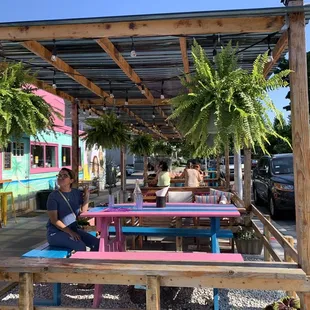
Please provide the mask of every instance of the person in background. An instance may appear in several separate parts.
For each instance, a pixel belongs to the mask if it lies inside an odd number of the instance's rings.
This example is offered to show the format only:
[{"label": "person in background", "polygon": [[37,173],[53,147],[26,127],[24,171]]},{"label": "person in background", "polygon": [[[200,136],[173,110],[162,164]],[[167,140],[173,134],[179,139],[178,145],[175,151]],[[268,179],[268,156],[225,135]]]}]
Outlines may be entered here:
[{"label": "person in background", "polygon": [[155,182],[157,182],[157,186],[161,186],[159,187],[166,186],[170,186],[171,175],[169,171],[168,170],[168,164],[165,162],[161,162],[159,171],[158,172],[155,178]]},{"label": "person in background", "polygon": [[203,170],[202,172],[201,168],[199,164],[195,164],[194,167],[194,169],[198,171],[199,172],[202,177],[203,175]]},{"label": "person in background", "polygon": [[47,240],[50,245],[67,248],[77,251],[86,251],[86,247],[88,247],[93,251],[99,251],[99,239],[78,228],[77,217],[81,212],[87,212],[89,200],[89,191],[88,187],[84,187],[84,196],[80,190],[72,188],[72,184],[75,178],[72,170],[66,168],[62,168],[57,176],[57,182],[59,186],[59,189],[52,192],[49,196],[47,202],[47,207],[49,219],[47,225]]},{"label": "person in background", "polygon": [[194,169],[192,163],[188,163],[188,164],[183,173],[185,180],[185,187],[199,187],[200,183],[203,179],[202,175],[200,173],[197,169]]}]

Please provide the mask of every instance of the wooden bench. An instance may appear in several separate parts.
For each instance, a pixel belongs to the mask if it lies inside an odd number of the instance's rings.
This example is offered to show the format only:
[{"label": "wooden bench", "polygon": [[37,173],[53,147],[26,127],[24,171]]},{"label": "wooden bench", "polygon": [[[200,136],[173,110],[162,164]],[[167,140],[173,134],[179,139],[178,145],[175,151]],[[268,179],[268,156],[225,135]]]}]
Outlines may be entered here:
[{"label": "wooden bench", "polygon": [[[72,251],[69,249],[58,247],[51,246],[47,243],[45,243],[40,246],[22,255],[23,258],[67,258],[70,256]],[[53,286],[53,298],[52,300],[42,299],[34,300],[34,304],[36,305],[49,306],[59,306],[61,302],[61,284],[59,283],[54,283]]]},{"label": "wooden bench", "polygon": [[[102,260],[105,262],[118,262],[149,263],[154,263],[154,264],[166,262],[176,264],[183,264],[186,262],[193,263],[202,262],[200,263],[209,262],[230,262],[235,263],[244,261],[242,255],[237,253],[232,254],[232,253],[227,254],[221,253],[195,253],[173,252],[155,252],[151,251],[131,252],[83,252],[79,251],[71,255],[71,259],[85,259]],[[94,302],[93,306],[96,307],[100,304],[102,296],[102,285],[95,285],[95,291]],[[214,287],[214,310],[219,310],[219,302],[218,289]]]}]

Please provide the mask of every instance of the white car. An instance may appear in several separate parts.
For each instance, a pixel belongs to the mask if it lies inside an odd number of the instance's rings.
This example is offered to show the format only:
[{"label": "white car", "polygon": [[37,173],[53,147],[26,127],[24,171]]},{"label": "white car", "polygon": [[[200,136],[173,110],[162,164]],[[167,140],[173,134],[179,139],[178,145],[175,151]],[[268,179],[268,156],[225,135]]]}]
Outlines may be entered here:
[{"label": "white car", "polygon": [[[229,156],[229,161],[230,179],[233,180],[234,178],[234,156]],[[226,171],[225,159],[224,157],[220,166],[220,172],[222,177],[225,177]],[[241,161],[242,175],[244,171],[244,156],[241,156]]]}]

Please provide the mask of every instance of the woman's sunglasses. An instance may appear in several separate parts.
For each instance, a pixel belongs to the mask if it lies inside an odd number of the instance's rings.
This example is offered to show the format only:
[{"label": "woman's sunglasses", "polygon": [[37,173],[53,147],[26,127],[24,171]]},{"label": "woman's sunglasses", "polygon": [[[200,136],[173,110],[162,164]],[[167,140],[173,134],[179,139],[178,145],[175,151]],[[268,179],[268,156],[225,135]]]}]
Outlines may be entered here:
[{"label": "woman's sunglasses", "polygon": [[59,174],[55,176],[58,178],[67,178],[70,176],[67,174]]}]

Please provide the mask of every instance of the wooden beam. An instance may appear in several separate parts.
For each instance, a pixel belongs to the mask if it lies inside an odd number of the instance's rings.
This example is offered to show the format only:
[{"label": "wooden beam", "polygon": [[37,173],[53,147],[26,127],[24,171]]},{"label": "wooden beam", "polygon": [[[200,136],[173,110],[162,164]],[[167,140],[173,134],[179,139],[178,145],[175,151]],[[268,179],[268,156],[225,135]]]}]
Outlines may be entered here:
[{"label": "wooden beam", "polygon": [[[294,169],[295,206],[296,218],[296,224],[298,256],[298,262],[306,273],[310,276],[310,181],[310,146],[309,123],[309,117],[308,86],[305,31],[305,13],[293,13],[289,15],[289,64],[292,71],[290,75],[291,103],[292,138]],[[310,309],[310,303],[303,309]],[[302,6],[304,1],[298,1]],[[294,259],[291,253],[286,253]]]},{"label": "wooden beam", "polygon": [[107,93],[76,70],[58,57],[57,57],[55,62],[51,60],[52,53],[42,45],[35,41],[28,41],[26,42],[20,43],[26,48],[47,62],[51,65],[71,78],[81,85],[97,95],[102,98],[106,98],[107,102],[113,102],[108,93]]},{"label": "wooden beam", "polygon": [[157,276],[147,276],[146,298],[146,310],[160,310],[160,278]]},{"label": "wooden beam", "polygon": [[286,49],[288,45],[288,31],[285,31],[279,39],[277,43],[272,52],[273,60],[273,61],[266,64],[264,69],[264,73],[265,79],[273,67],[278,61],[281,56]]},{"label": "wooden beam", "polygon": [[74,174],[75,179],[73,185],[74,188],[78,188],[79,180],[79,155],[80,157],[79,150],[79,129],[78,108],[78,104],[77,100],[73,100],[71,108],[72,115],[71,113],[72,131],[72,137],[71,135],[72,143],[72,170]]},{"label": "wooden beam", "polygon": [[[103,38],[95,41],[99,44],[99,45],[113,60],[119,67],[127,76],[129,79],[135,83],[137,87],[140,91],[144,90],[144,95],[148,100],[150,103],[154,105],[154,101],[155,99],[149,89],[143,83],[141,79],[135,71],[126,60],[119,52],[111,41],[107,38]],[[168,117],[160,107],[156,106],[155,107],[156,111],[166,120]],[[178,133],[175,127],[173,126],[172,126],[174,130]]]},{"label": "wooden beam", "polygon": [[26,273],[22,272],[21,274],[20,272],[19,285],[20,283],[19,290],[19,299],[18,306],[19,304],[19,309],[29,310],[33,310],[33,299],[34,295],[33,282],[33,274],[31,273]]},{"label": "wooden beam", "polygon": [[182,262],[179,264],[172,264],[165,262],[159,262],[153,263],[145,262],[137,263],[133,261],[109,261],[108,263],[98,260],[60,259],[10,258],[10,260],[4,260],[0,262],[0,276],[2,272],[8,273],[14,272],[30,273],[34,275],[34,282],[83,283],[107,284],[111,281],[116,284],[123,285],[134,282],[132,279],[136,279],[139,283],[144,282],[146,285],[146,277],[151,275],[160,277],[160,286],[187,287],[207,287],[266,290],[295,290],[301,292],[308,292],[310,289],[310,282],[304,271],[295,264],[286,263],[252,262],[229,263],[221,262],[202,262],[198,263],[188,262]]},{"label": "wooden beam", "polygon": [[190,82],[190,78],[189,74],[190,72],[188,56],[187,51],[187,46],[186,37],[182,37],[179,39],[180,45],[180,46],[182,57],[183,64],[184,70],[185,75],[186,73],[186,79],[189,83]]},{"label": "wooden beam", "polygon": [[30,23],[26,26],[9,26],[0,27],[0,40],[20,41],[33,40],[72,39],[114,37],[149,36],[189,35],[202,35],[218,33],[262,33],[279,31],[284,24],[284,16],[251,17],[237,17],[215,18],[209,18],[205,17],[199,18],[151,20],[116,22],[107,23],[71,24],[47,25],[31,26]]},{"label": "wooden beam", "polygon": [[[129,98],[128,105],[128,107],[133,106],[140,106],[153,107],[154,105],[159,106],[157,105],[164,106],[169,106],[171,105],[169,100],[165,99],[165,100],[158,99],[154,99],[154,103],[152,105],[148,99],[133,99]],[[103,106],[104,104],[102,99],[86,99],[80,102],[85,102],[85,105],[82,106],[86,108],[91,104],[93,106]],[[114,103],[109,102],[105,102],[107,107],[114,106],[118,106],[120,107],[125,105],[125,98],[117,98]]]}]

